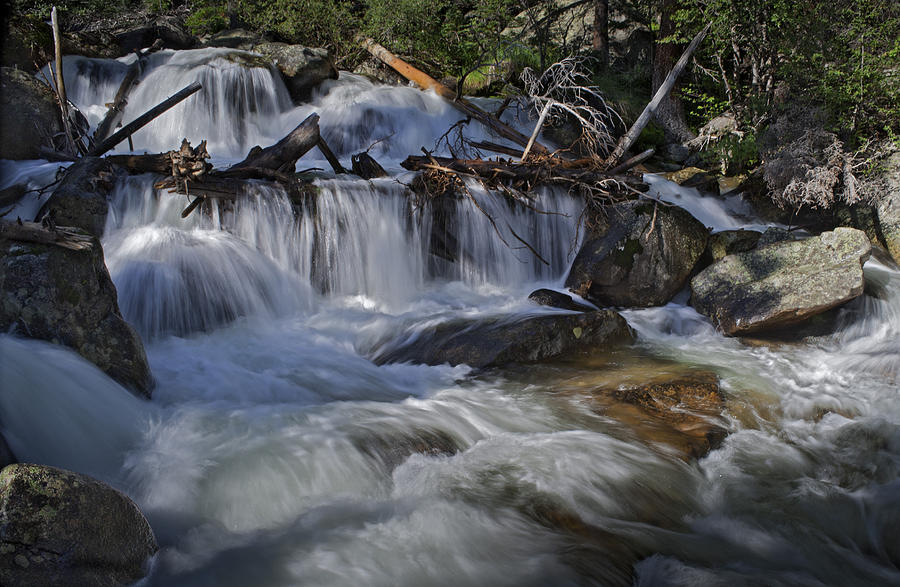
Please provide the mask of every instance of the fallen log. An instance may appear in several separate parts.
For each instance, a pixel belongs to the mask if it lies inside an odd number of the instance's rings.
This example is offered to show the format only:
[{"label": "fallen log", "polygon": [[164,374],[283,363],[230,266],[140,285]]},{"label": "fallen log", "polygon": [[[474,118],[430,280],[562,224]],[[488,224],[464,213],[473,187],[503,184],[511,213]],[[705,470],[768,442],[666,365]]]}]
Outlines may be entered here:
[{"label": "fallen log", "polygon": [[614,175],[622,173],[632,168],[650,158],[655,152],[655,148],[650,148],[637,155],[630,158],[613,168],[607,171],[610,175]]},{"label": "fallen log", "polygon": [[95,145],[87,154],[91,156],[101,156],[129,137],[135,132],[174,106],[201,89],[202,85],[198,82],[194,82],[149,110],[106,139]]},{"label": "fallen log", "polygon": [[346,174],[347,172],[342,166],[339,161],[325,141],[320,135],[316,145],[329,162],[336,174]]},{"label": "fallen log", "polygon": [[[417,85],[424,90],[433,90],[440,96],[448,100],[456,109],[479,122],[501,136],[525,148],[529,141],[529,137],[507,125],[503,123],[497,118],[482,110],[470,102],[459,96],[452,90],[422,71],[410,65],[373,40],[367,38],[362,41],[362,46],[371,54]],[[548,149],[537,141],[530,147],[533,152],[541,154],[549,153]]]},{"label": "fallen log", "polygon": [[94,240],[91,236],[80,233],[71,228],[65,227],[46,228],[41,223],[18,221],[9,221],[0,219],[0,239],[12,240],[44,244],[50,244],[74,250],[83,250],[90,249],[93,245]]},{"label": "fallen log", "polygon": [[284,172],[293,172],[299,158],[319,143],[320,138],[318,125],[319,115],[312,113],[288,134],[277,143],[264,149],[258,146],[252,148],[245,159],[229,168],[230,171],[242,168],[264,168]]},{"label": "fallen log", "polygon": [[410,156],[401,163],[402,168],[412,171],[434,169],[469,175],[489,182],[496,181],[508,181],[523,182],[533,186],[539,184],[570,184],[574,182],[590,184],[611,180],[627,186],[632,189],[642,192],[648,190],[648,185],[633,176],[614,175],[598,170],[594,167],[576,166],[569,162],[559,164],[539,163],[514,163],[507,161],[464,160],[430,156]]},{"label": "fallen log", "polygon": [[604,163],[606,167],[615,167],[627,150],[632,146],[648,123],[664,98],[672,89],[677,79],[685,68],[691,56],[705,37],[711,25],[710,23],[696,35],[667,76],[651,100],[628,131],[621,137],[613,151]]},{"label": "fallen log", "polygon": [[152,46],[138,53],[137,58],[129,67],[124,78],[119,87],[113,100],[109,105],[107,112],[95,131],[93,138],[95,143],[106,139],[121,119],[127,100],[128,95],[136,84],[142,68],[148,56],[152,53],[157,51],[163,47],[162,39],[157,39]]},{"label": "fallen log", "polygon": [[484,150],[507,155],[518,159],[522,158],[523,151],[522,150],[486,141],[481,142],[471,142],[470,145],[477,149]]},{"label": "fallen log", "polygon": [[352,170],[353,173],[364,179],[369,179],[383,177],[388,175],[382,166],[365,151],[351,156]]}]

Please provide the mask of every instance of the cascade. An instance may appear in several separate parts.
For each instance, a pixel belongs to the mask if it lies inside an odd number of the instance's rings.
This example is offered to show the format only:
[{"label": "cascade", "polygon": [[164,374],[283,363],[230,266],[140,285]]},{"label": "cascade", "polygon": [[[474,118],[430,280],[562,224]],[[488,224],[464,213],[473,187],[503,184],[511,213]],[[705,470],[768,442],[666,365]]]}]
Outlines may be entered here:
[{"label": "cascade", "polygon": [[[665,307],[623,311],[639,338],[634,348],[603,358],[603,364],[550,366],[473,375],[466,366],[374,365],[366,354],[386,337],[456,319],[553,311],[530,304],[525,297],[535,287],[561,287],[579,239],[579,200],[561,191],[538,190],[530,208],[470,184],[467,195],[438,207],[412,198],[397,162],[434,144],[460,116],[432,94],[378,85],[350,73],[325,83],[307,104],[293,106],[277,76],[228,50],[162,51],[152,56],[125,117],[134,116],[192,81],[202,79],[205,92],[168,112],[135,136],[136,151],[164,151],[206,138],[217,165],[241,159],[252,145],[272,143],[311,112],[320,113],[322,134],[342,160],[367,148],[392,174],[375,181],[321,177],[309,201],[293,202],[280,190],[250,183],[236,203],[181,219],[186,198],[154,190],[151,175],[126,178],[116,186],[102,243],[124,316],[141,332],[157,385],[152,402],[138,401],[88,363],[63,348],[0,334],[0,430],[18,457],[93,474],[128,493],[148,516],[161,545],[147,585],[443,585],[530,585],[599,583],[676,584],[888,584],[900,582],[900,547],[896,535],[900,473],[900,270],[872,258],[866,265],[867,294],[840,310],[838,331],[812,343],[751,346],[723,336],[679,297]],[[652,358],[715,372],[726,396],[727,439],[699,461],[686,462],[661,443],[644,442],[626,425],[591,403],[591,391],[614,371],[641,378]],[[96,126],[131,57],[120,60],[64,59],[71,97]],[[657,196],[685,207],[715,230],[766,225],[740,206],[650,177]],[[38,183],[56,172],[48,163],[2,163],[3,175],[25,174]],[[298,169],[326,166],[315,150],[299,161]],[[477,139],[488,134],[472,122],[466,132]]]}]

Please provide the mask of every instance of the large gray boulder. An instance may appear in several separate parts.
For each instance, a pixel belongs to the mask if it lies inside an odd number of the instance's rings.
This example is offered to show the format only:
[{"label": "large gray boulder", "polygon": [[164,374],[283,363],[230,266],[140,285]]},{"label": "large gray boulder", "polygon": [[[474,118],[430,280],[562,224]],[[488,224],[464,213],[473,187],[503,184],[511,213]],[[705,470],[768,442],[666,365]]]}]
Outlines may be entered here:
[{"label": "large gray boulder", "polygon": [[0,158],[17,160],[41,158],[40,147],[53,149],[62,135],[63,129],[58,106],[54,95],[50,88],[29,74],[12,68],[2,67],[0,71],[0,140]]},{"label": "large gray boulder", "polygon": [[377,363],[409,362],[433,365],[448,363],[452,365],[466,364],[476,369],[493,367],[511,363],[528,363],[588,354],[633,341],[633,332],[622,317],[611,309],[579,314],[552,314],[502,319],[451,321],[432,328],[399,347],[378,353],[373,360]]},{"label": "large gray boulder", "polygon": [[338,79],[338,73],[327,50],[323,48],[309,48],[297,45],[275,42],[257,44],[252,50],[269,58],[280,71],[290,94],[295,102],[307,100],[316,86],[326,79]]},{"label": "large gray boulder", "polygon": [[123,318],[117,305],[117,293],[105,265],[101,245],[97,239],[75,229],[43,230],[39,225],[28,223],[19,226],[14,223],[3,223],[0,227],[0,330],[69,347],[96,365],[109,376],[134,392],[150,397],[153,381],[143,346],[137,334]]},{"label": "large gray boulder", "polygon": [[691,304],[727,335],[742,335],[786,327],[798,323],[853,299],[863,293],[864,281],[862,265],[871,253],[870,241],[862,231],[842,227],[802,241],[783,241],[763,246],[751,251],[726,256],[691,279]]},{"label": "large gray boulder", "polygon": [[678,207],[643,201],[631,201],[607,207],[608,227],[589,236],[577,254],[565,284],[572,291],[598,305],[606,306],[645,307],[663,305],[685,286],[706,245],[708,230],[686,211]]},{"label": "large gray boulder", "polygon": [[72,164],[67,170],[56,189],[42,208],[39,217],[48,212],[52,213],[54,221],[59,225],[80,228],[97,237],[102,237],[109,208],[109,198],[119,175],[124,173],[105,159],[94,157],[84,157]]},{"label": "large gray boulder", "polygon": [[879,231],[884,244],[894,260],[900,263],[900,152],[892,155],[888,160],[886,170],[883,175],[886,190],[877,201],[876,210]]},{"label": "large gray boulder", "polygon": [[0,471],[0,585],[17,585],[68,586],[73,585],[112,586],[130,584],[144,576],[147,560],[159,550],[150,526],[136,505],[122,493],[90,477],[50,467],[27,464],[13,464]]}]

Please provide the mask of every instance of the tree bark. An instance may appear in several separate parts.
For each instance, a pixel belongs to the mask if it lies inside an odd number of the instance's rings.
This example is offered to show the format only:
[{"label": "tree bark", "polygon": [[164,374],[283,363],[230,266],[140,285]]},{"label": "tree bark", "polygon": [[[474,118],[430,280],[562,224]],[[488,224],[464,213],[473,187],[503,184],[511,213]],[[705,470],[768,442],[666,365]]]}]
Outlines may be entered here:
[{"label": "tree bark", "polygon": [[592,47],[601,63],[603,69],[609,68],[609,36],[608,32],[609,8],[609,0],[594,0],[594,4],[593,11],[594,15],[592,43]]},{"label": "tree bark", "polygon": [[249,167],[265,168],[283,172],[293,172],[298,159],[312,148],[318,144],[320,138],[318,124],[319,116],[313,112],[287,135],[274,145],[263,149],[257,146],[253,148],[245,159],[228,169],[232,170]]},{"label": "tree bark", "polygon": [[[500,136],[524,147],[529,143],[529,137],[515,130],[463,98],[457,96],[455,92],[420,70],[410,65],[371,39],[362,40],[362,46],[374,56],[417,85],[424,90],[434,90],[437,94],[446,99],[458,110],[489,128]],[[549,153],[549,149],[536,141],[531,148],[534,152],[544,154]]]},{"label": "tree bark", "polygon": [[626,151],[631,147],[669,93],[675,84],[678,77],[684,69],[693,53],[705,37],[711,25],[707,24],[703,30],[696,35],[667,76],[641,114],[626,134],[621,137],[614,150],[607,159],[605,163],[608,168],[617,164]]},{"label": "tree bark", "polygon": [[[682,143],[696,137],[689,128],[685,118],[684,108],[678,93],[677,82],[674,88],[661,101],[655,112],[655,119],[662,128],[668,141]],[[673,42],[657,43],[654,47],[654,54],[652,70],[652,89],[654,93],[664,84],[668,73],[673,67],[679,54],[679,47]],[[672,17],[679,6],[679,0],[662,0],[660,4],[660,23],[657,39],[666,39],[677,31]]]}]

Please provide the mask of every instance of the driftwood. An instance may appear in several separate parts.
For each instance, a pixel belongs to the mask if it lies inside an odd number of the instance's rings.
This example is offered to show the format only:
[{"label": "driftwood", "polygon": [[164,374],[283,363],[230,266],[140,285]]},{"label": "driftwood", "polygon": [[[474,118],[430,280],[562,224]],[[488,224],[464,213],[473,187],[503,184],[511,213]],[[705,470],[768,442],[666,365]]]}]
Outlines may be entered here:
[{"label": "driftwood", "polygon": [[507,155],[518,159],[522,159],[523,151],[521,150],[487,141],[481,142],[473,142],[468,143],[473,147],[477,149],[484,150]]},{"label": "driftwood", "polygon": [[162,39],[157,39],[152,46],[136,54],[137,58],[129,67],[124,78],[119,87],[113,100],[108,106],[108,110],[93,136],[95,142],[102,141],[107,138],[121,119],[124,108],[127,104],[127,97],[137,82],[142,68],[148,56],[162,48],[163,44]]},{"label": "driftwood", "polygon": [[388,174],[380,164],[366,152],[361,152],[351,157],[352,167],[352,172],[356,175],[364,179],[369,179],[388,176]]},{"label": "driftwood", "polygon": [[339,161],[330,148],[320,135],[317,142],[317,146],[332,167],[336,174],[346,174],[347,172],[342,166]]},{"label": "driftwood", "polygon": [[608,170],[607,174],[614,175],[622,173],[632,168],[650,158],[655,152],[655,148],[650,148],[637,155],[630,158],[613,168]]},{"label": "driftwood", "polygon": [[587,185],[613,181],[633,190],[644,192],[648,186],[633,176],[615,175],[599,171],[594,167],[578,165],[579,162],[543,162],[523,164],[506,161],[464,160],[426,155],[409,157],[401,163],[402,167],[410,171],[427,170],[447,171],[457,174],[474,177],[489,182],[502,182],[506,181],[523,183],[530,187],[540,184],[566,184],[579,183]]},{"label": "driftwood", "polygon": [[318,123],[320,117],[314,113],[309,116],[276,144],[264,149],[258,146],[252,148],[244,160],[232,166],[230,170],[242,168],[262,168],[285,172],[293,172],[299,158],[319,143],[320,139]]},{"label": "driftwood", "polygon": [[194,82],[146,112],[106,139],[97,144],[88,152],[88,156],[101,156],[129,137],[135,132],[174,106],[201,89],[202,85],[198,82]]},{"label": "driftwood", "polygon": [[672,89],[677,79],[683,71],[694,52],[705,37],[711,25],[707,24],[694,38],[669,73],[660,87],[627,133],[621,137],[612,153],[606,160],[606,167],[614,167],[628,149],[632,146],[648,123],[664,98]]},{"label": "driftwood", "polygon": [[0,239],[55,245],[73,250],[88,250],[94,246],[94,238],[89,235],[83,234],[71,227],[55,227],[51,228],[45,227],[40,223],[19,221],[9,221],[0,219]]},{"label": "driftwood", "polygon": [[[364,39],[360,44],[371,54],[417,85],[424,90],[434,90],[437,94],[446,99],[458,110],[489,128],[500,136],[520,145],[525,148],[529,141],[529,137],[507,125],[463,98],[457,96],[455,92],[420,70],[410,65],[371,39]],[[535,142],[530,148],[534,153],[545,154],[550,151],[542,144]]]}]

